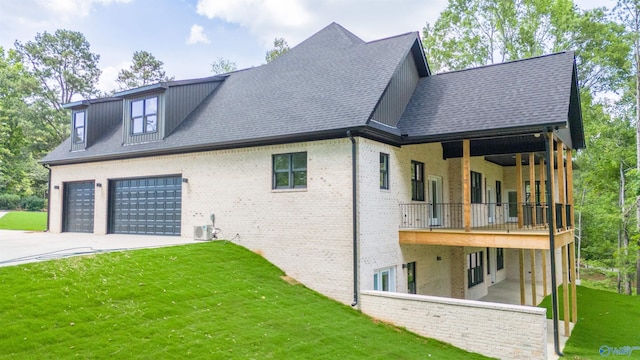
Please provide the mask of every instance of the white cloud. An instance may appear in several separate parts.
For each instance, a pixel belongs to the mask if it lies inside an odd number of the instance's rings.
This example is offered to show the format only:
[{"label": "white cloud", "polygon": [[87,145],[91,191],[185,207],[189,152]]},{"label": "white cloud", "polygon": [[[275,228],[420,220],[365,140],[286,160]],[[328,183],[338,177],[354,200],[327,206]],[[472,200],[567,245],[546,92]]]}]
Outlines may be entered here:
[{"label": "white cloud", "polygon": [[88,16],[94,4],[98,3],[106,6],[112,3],[128,3],[132,0],[39,0],[40,5],[46,8],[50,11],[66,19],[73,16],[78,17],[76,16],[84,17]]},{"label": "white cloud", "polygon": [[210,43],[210,40],[209,40],[204,32],[204,28],[201,26],[195,24],[191,26],[189,38],[188,38],[186,43],[187,45],[191,45],[199,43],[208,44]]},{"label": "white cloud", "polygon": [[98,89],[107,93],[118,89],[119,85],[116,80],[119,72],[123,69],[128,69],[132,63],[129,62],[122,62],[114,66],[107,66],[102,68],[102,72],[99,80],[97,86]]},{"label": "white cloud", "polygon": [[226,22],[233,23],[249,28],[250,32],[259,37],[266,46],[273,38],[281,36],[286,32],[290,32],[312,23],[313,16],[307,9],[304,2],[297,0],[199,0],[197,6],[197,13],[211,19],[217,18]]}]

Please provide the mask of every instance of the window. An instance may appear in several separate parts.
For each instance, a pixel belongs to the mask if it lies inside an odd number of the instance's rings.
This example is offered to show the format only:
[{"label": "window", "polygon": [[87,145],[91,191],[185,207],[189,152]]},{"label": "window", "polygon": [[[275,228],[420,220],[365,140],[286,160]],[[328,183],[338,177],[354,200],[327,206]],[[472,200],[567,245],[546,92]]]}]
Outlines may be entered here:
[{"label": "window", "polygon": [[[541,204],[541,191],[540,186],[541,184],[539,180],[535,180],[535,201],[537,205]],[[526,200],[525,198],[526,203],[531,203],[531,190],[530,181],[526,180],[528,181],[525,181],[525,194]]]},{"label": "window", "polygon": [[477,172],[471,171],[471,203],[482,203],[482,174]]},{"label": "window", "polygon": [[411,169],[412,191],[412,200],[421,201],[425,201],[424,172],[424,164],[420,162],[415,161],[411,161]]},{"label": "window", "polygon": [[504,248],[497,248],[496,250],[496,254],[497,270],[501,270],[504,269]]},{"label": "window", "polygon": [[374,270],[374,290],[395,292],[395,272],[393,267],[382,269]]},{"label": "window", "polygon": [[491,272],[491,257],[490,248],[488,247],[486,248],[487,256],[487,274],[490,274]]},{"label": "window", "polygon": [[483,282],[483,251],[472,253],[467,255],[467,266],[468,284],[468,288],[472,287]]},{"label": "window", "polygon": [[501,181],[496,181],[496,205],[498,206],[502,206],[501,202],[502,200],[502,196]]},{"label": "window", "polygon": [[407,272],[407,277],[408,293],[411,294],[416,294],[416,262],[411,262],[406,264]]},{"label": "window", "polygon": [[279,154],[273,155],[273,189],[307,188],[307,152],[299,152],[297,153]]},{"label": "window", "polygon": [[157,119],[158,96],[134,101],[131,102],[131,131],[133,135],[137,135],[157,132],[157,127],[158,123]]},{"label": "window", "polygon": [[73,143],[84,143],[85,139],[85,111],[74,112],[73,121]]},{"label": "window", "polygon": [[380,153],[380,189],[384,189],[388,190],[389,188],[389,155],[384,153]]}]

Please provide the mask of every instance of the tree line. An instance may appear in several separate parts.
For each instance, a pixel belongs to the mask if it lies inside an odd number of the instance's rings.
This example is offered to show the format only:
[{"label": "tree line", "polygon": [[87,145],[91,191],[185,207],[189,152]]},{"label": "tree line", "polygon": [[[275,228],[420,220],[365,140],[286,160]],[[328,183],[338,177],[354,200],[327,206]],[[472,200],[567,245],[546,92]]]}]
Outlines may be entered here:
[{"label": "tree line", "polygon": [[[640,279],[640,127],[638,108],[640,104],[640,0],[619,0],[613,8],[580,9],[570,0],[449,0],[446,8],[433,24],[426,23],[421,35],[427,60],[433,73],[456,70],[531,57],[567,50],[575,50],[580,88],[580,97],[587,148],[575,153],[576,232],[582,258],[595,261],[618,271],[618,290],[622,293],[632,294],[632,284]],[[92,53],[88,42],[81,33],[58,29],[54,34],[44,33],[25,43],[16,41],[14,49],[0,49],[0,194],[44,194],[48,173],[35,162],[69,136],[68,116],[61,108],[77,94],[85,98],[109,96],[95,88],[101,71],[98,67],[99,55]],[[121,90],[173,79],[165,74],[162,62],[146,51],[136,51],[129,68],[121,70],[116,80]],[[218,74],[237,71],[237,63],[221,57],[211,63],[211,72]],[[266,53],[265,62],[271,62],[290,48],[284,38],[275,38],[273,49]]]}]

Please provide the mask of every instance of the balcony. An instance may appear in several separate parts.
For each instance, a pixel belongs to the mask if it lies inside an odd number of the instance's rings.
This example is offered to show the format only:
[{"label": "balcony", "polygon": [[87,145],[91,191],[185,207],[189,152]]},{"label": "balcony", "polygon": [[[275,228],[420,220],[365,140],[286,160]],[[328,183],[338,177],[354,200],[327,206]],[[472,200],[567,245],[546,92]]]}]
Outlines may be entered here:
[{"label": "balcony", "polygon": [[[465,231],[464,214],[464,203],[411,203],[409,204],[400,204],[400,242],[406,244],[420,244],[466,246],[481,246],[515,248],[542,249],[549,249],[549,225],[548,218],[549,206],[544,203],[537,204],[529,203],[476,203],[470,204],[470,224],[469,229]],[[570,227],[570,217],[571,209],[570,205],[555,204],[555,237],[557,246],[570,242],[573,236]]]}]

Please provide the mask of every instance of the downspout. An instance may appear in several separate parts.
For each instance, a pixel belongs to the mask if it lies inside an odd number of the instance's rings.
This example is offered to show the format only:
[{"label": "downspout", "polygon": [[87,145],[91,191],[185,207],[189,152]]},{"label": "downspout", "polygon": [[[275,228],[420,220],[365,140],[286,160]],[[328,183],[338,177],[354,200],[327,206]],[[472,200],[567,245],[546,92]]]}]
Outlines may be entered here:
[{"label": "downspout", "polygon": [[[555,245],[555,219],[552,219],[552,215],[551,206],[556,206],[553,202],[551,190],[552,184],[547,180],[545,185],[546,191],[546,200],[549,207],[547,214],[547,219],[549,226],[550,258],[551,265],[552,307],[553,326],[554,336],[553,335],[555,353],[560,356],[564,356],[560,349],[559,339],[558,318],[558,300],[556,278]],[[547,133],[552,133],[552,128],[548,128],[546,133],[543,132],[545,139],[545,155],[547,179],[551,179],[551,173],[550,160],[553,155],[551,152],[551,148],[553,144],[549,142],[549,137]]]},{"label": "downspout", "polygon": [[350,140],[352,145],[352,157],[351,155],[352,163],[352,207],[353,249],[353,302],[350,306],[355,307],[358,303],[358,256],[357,249],[358,242],[357,233],[357,180],[356,176],[357,172],[356,154],[356,142],[349,129],[346,134]]},{"label": "downspout", "polygon": [[47,169],[48,171],[48,178],[47,205],[47,220],[45,232],[49,232],[50,226],[50,216],[51,196],[51,169],[49,165],[47,164],[43,164],[43,167]]}]

